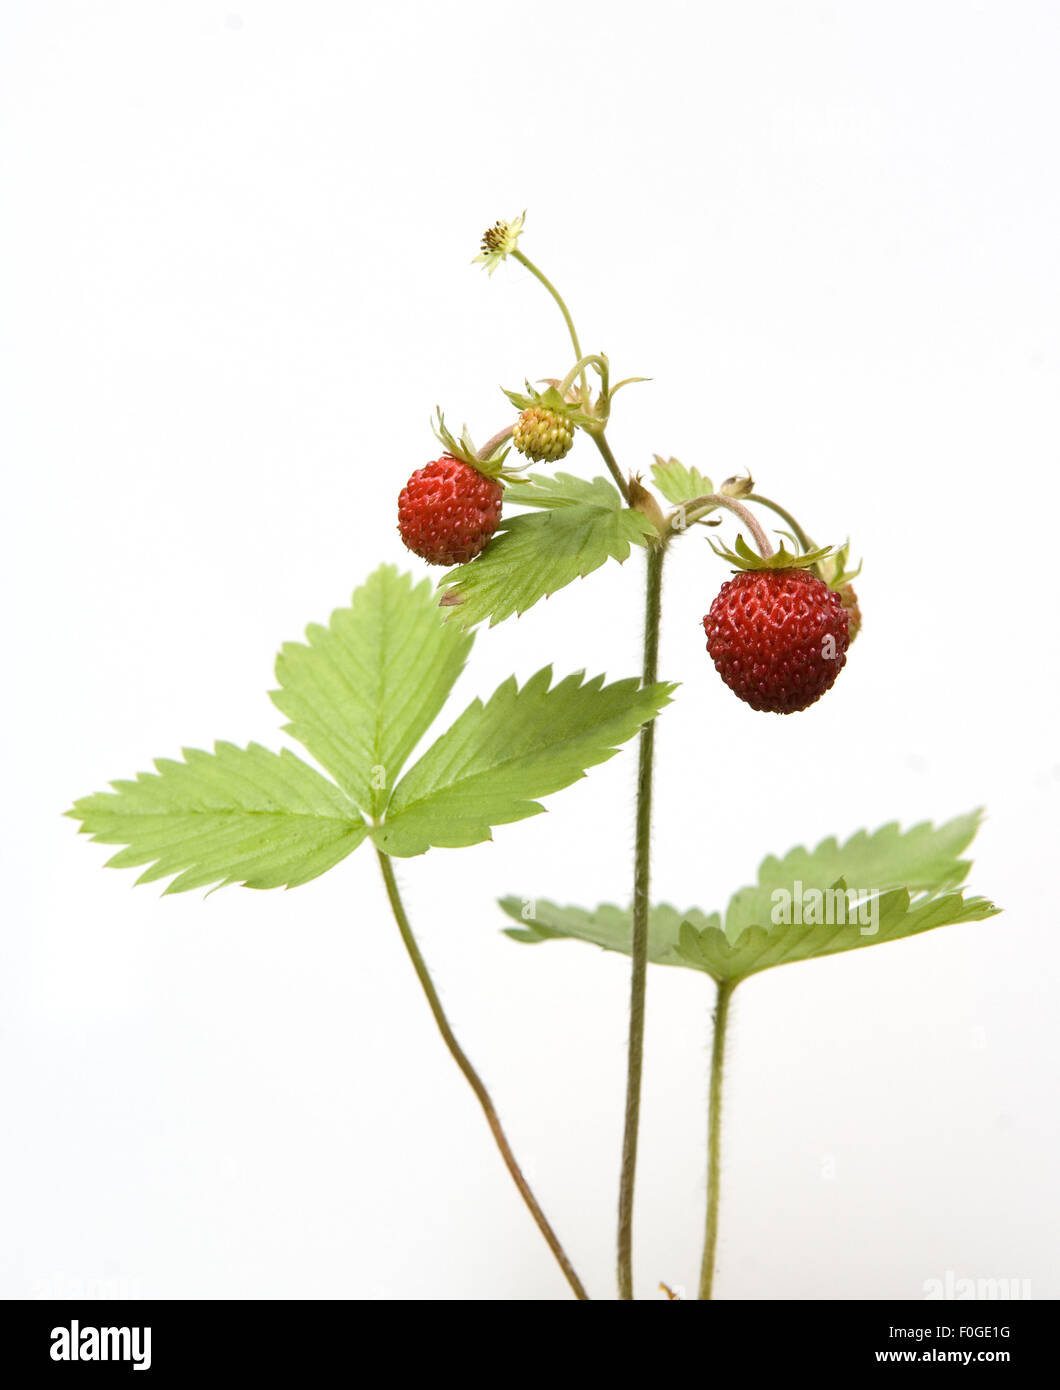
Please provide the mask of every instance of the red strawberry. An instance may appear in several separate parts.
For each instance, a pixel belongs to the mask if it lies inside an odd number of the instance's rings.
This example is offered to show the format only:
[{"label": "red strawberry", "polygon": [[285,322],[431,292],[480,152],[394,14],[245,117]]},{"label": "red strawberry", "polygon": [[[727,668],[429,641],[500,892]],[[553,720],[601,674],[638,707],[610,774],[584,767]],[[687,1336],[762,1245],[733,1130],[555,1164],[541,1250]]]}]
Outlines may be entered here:
[{"label": "red strawberry", "polygon": [[703,623],[707,636],[707,648],[721,677],[739,698],[758,710],[789,714],[811,706],[831,687],[845,663],[849,639],[849,619],[839,596],[807,569],[745,570],[723,585]]},{"label": "red strawberry", "polygon": [[468,562],[481,552],[495,531],[501,514],[503,488],[497,479],[487,477],[465,462],[445,453],[441,458],[414,472],[401,492],[398,505],[398,528],[404,545],[430,563],[449,566]]}]

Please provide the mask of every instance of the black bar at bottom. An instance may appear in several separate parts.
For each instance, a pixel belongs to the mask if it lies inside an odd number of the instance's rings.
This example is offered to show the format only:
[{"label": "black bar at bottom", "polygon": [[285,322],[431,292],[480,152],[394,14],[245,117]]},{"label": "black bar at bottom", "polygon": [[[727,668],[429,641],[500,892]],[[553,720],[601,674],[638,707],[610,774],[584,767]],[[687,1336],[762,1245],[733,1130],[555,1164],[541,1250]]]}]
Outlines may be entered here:
[{"label": "black bar at bottom", "polygon": [[[552,1343],[537,1314],[532,1324],[523,1310],[509,1324],[498,1302],[471,1321],[450,1304],[441,1312],[425,1301],[389,1309],[383,1304],[336,1301],[131,1301],[11,1302],[0,1304],[0,1368],[8,1385],[20,1387],[63,1376],[71,1385],[86,1377],[131,1377],[146,1384],[192,1384],[188,1378],[206,1373],[237,1385],[255,1374],[297,1385],[407,1376],[418,1363],[431,1375],[505,1378],[507,1367],[516,1367],[524,1378],[535,1353],[549,1382],[568,1380],[575,1365],[599,1375],[624,1342],[615,1323],[607,1340],[590,1324],[591,1337]],[[787,1371],[810,1376],[824,1368],[858,1372],[873,1366],[900,1371],[945,1364],[969,1368],[1019,1369],[1024,1376],[1060,1347],[1056,1302],[728,1302],[699,1305],[698,1322],[682,1324],[680,1311],[671,1310],[662,1324],[637,1325],[637,1347],[655,1367],[652,1380],[671,1379],[666,1366],[687,1377],[693,1355],[706,1377],[719,1350],[743,1372]],[[667,1341],[648,1342],[643,1333],[666,1328]],[[683,1328],[680,1342],[668,1340]]]}]

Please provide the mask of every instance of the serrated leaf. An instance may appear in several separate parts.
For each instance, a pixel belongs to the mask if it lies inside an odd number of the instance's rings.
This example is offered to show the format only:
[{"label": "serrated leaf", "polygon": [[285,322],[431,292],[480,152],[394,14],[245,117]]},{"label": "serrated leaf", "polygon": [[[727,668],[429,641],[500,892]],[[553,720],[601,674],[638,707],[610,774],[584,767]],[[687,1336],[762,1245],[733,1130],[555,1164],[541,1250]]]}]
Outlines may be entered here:
[{"label": "serrated leaf", "polygon": [[[683,962],[712,975],[717,980],[737,981],[774,966],[807,960],[911,937],[937,927],[990,918],[1001,910],[982,897],[965,898],[962,891],[949,892],[914,900],[904,887],[859,899],[857,906],[831,912],[832,921],[819,923],[803,920],[784,925],[746,927],[733,939],[717,926],[699,930],[689,921],[682,923],[677,952]],[[828,915],[827,899],[822,896],[821,910]],[[842,890],[836,889],[836,903]]]},{"label": "serrated leaf", "polygon": [[178,874],[164,891],[171,893],[218,884],[242,883],[252,888],[294,887],[326,871],[358,847],[368,830],[352,802],[337,787],[286,749],[278,755],[254,743],[244,749],[219,741],[212,752],[184,749],[182,761],[157,759],[155,773],[140,773],[135,780],[112,782],[113,791],[81,798],[67,814],[81,822],[81,831],[99,842],[127,846],[108,861],[108,867],[150,866],[136,882],[143,883]]},{"label": "serrated leaf", "polygon": [[534,507],[535,511],[505,518],[482,556],[449,572],[442,581],[442,605],[450,610],[452,622],[468,628],[488,617],[492,626],[535,605],[538,601],[602,566],[608,559],[627,560],[632,544],[642,545],[655,528],[643,515],[623,506],[619,492],[602,477],[588,481],[561,472],[552,477],[532,475],[505,488],[505,503]]},{"label": "serrated leaf", "polygon": [[[504,929],[506,935],[518,941],[533,945],[546,940],[573,939],[596,945],[605,950],[630,955],[632,920],[630,910],[611,904],[602,904],[592,911],[569,906],[561,906],[546,900],[507,897],[500,900],[500,905],[506,914],[521,925]],[[650,910],[648,956],[650,963],[680,965],[687,964],[677,956],[681,924],[689,919],[702,928],[721,922],[715,915],[712,919],[694,908],[686,914],[666,903],[654,905]]]},{"label": "serrated leaf", "polygon": [[441,708],[465,664],[474,637],[444,622],[428,579],[414,586],[412,576],[383,564],[354,593],[350,607],[333,612],[328,626],[310,625],[306,643],[285,643],[275,666],[280,689],[272,693],[273,701],[290,720],[285,730],[302,743],[369,817],[380,815],[408,757]]},{"label": "serrated leaf", "polygon": [[[956,890],[970,866],[958,857],[973,839],[981,814],[976,812],[938,827],[925,823],[903,833],[893,823],[872,834],[860,832],[842,845],[829,838],[811,852],[800,847],[781,859],[770,856],[761,865],[758,884],[734,893],[725,918],[693,908],[683,913],[665,903],[652,907],[649,917],[648,961],[697,969],[720,981],[737,981],[771,967],[903,939],[940,926],[987,919],[1000,911],[991,901]],[[569,937],[630,955],[632,922],[631,911],[606,904],[591,912],[546,901],[509,897],[499,905],[518,925],[505,933],[524,944]]]},{"label": "serrated leaf", "polygon": [[[651,963],[697,969],[720,981],[737,981],[771,967],[911,937],[940,926],[990,918],[1001,910],[985,899],[953,892],[912,902],[907,889],[896,889],[861,902],[864,921],[857,915],[843,923],[804,923],[766,928],[747,927],[731,942],[720,923],[720,917],[694,908],[682,913],[668,904],[653,905],[649,919],[648,959]],[[559,939],[579,940],[627,955],[631,953],[632,916],[629,910],[605,904],[590,912],[545,901],[510,897],[500,900],[501,908],[521,926],[505,929],[506,936],[529,945]]]},{"label": "serrated leaf", "polygon": [[811,851],[799,846],[780,859],[768,855],[759,868],[757,884],[736,891],[725,913],[725,930],[731,941],[748,925],[769,925],[776,889],[794,893],[796,881],[806,890],[831,888],[841,877],[852,890],[871,892],[903,887],[914,893],[939,893],[964,881],[970,864],[959,857],[975,838],[983,813],[978,810],[938,826],[925,822],[903,832],[895,821],[871,833],[860,831],[841,844],[831,836]]},{"label": "serrated leaf", "polygon": [[587,479],[567,473],[561,472],[552,475],[531,473],[505,489],[505,503],[547,509],[552,509],[590,505],[602,510],[615,511],[622,510],[622,499],[612,483],[602,476]]},{"label": "serrated leaf", "polygon": [[675,504],[680,504],[711,494],[714,490],[710,479],[694,467],[688,467],[675,458],[664,460],[658,456],[652,467],[653,479],[657,488],[668,501]]},{"label": "serrated leaf", "polygon": [[491,828],[542,812],[538,799],[580,780],[587,768],[605,761],[668,702],[674,687],[660,683],[643,689],[635,679],[604,685],[602,675],[586,682],[583,673],[569,676],[550,689],[552,668],[545,667],[519,688],[513,677],[503,683],[486,704],[476,699],[410,770],[395,789],[384,823],[372,831],[377,847],[397,857],[421,854],[431,847],[465,847],[492,838]]}]

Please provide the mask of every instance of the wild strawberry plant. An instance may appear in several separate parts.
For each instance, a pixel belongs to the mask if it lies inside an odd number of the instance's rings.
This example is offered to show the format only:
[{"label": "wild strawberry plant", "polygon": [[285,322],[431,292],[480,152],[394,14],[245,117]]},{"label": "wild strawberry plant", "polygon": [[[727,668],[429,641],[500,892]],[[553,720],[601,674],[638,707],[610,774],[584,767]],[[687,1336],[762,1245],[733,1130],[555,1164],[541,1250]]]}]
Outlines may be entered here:
[{"label": "wild strawberry plant", "polygon": [[[366,842],[377,856],[393,916],[443,1040],[482,1107],[502,1158],[577,1299],[590,1297],[520,1169],[483,1081],[457,1040],[421,954],[400,894],[392,860],[489,841],[494,830],[543,811],[540,800],[572,784],[636,736],[638,744],[634,874],[627,906],[559,906],[535,892],[501,899],[510,938],[525,945],[569,938],[628,955],[632,963],[626,1106],[618,1198],[617,1283],[619,1298],[633,1299],[632,1235],[648,964],[688,969],[709,977],[715,990],[709,1105],[708,1181],[700,1298],[713,1297],[720,1187],[722,1091],[727,1021],[735,987],[764,969],[907,938],[942,925],[986,919],[999,909],[963,888],[979,813],[903,831],[895,824],[763,860],[756,884],[737,889],[722,912],[652,901],[650,874],[655,720],[677,689],[657,676],[663,569],[667,553],[693,528],[737,526],[732,548],[710,542],[731,572],[703,620],[709,655],[726,686],[755,710],[791,715],[817,702],[835,685],[862,624],[846,547],[817,546],[789,508],[756,492],[750,478],[732,478],[716,489],[698,467],[656,457],[648,481],[621,469],[607,436],[614,396],[635,377],[613,383],[607,356],[583,353],[570,312],[555,287],[519,248],[523,218],[490,228],[477,258],[489,272],[509,257],[536,277],[560,307],[574,356],[563,375],[505,392],[513,417],[480,448],[436,419],[441,456],[414,471],[399,495],[397,525],[407,547],[430,564],[447,567],[438,585],[382,565],[354,592],[351,603],[280,650],[272,698],[315,766],[290,751],[224,743],[155,762],[154,770],[77,801],[69,813],[94,840],[121,846],[110,867],[144,867],[137,883],[169,879],[166,893],[234,884],[260,889],[298,886],[332,868]],[[437,722],[471,649],[477,624],[503,622],[636,549],[644,554],[645,616],[640,675],[610,683],[578,673],[556,678],[548,666],[519,686],[513,677],[457,715],[409,768],[410,755]],[[553,470],[581,436],[595,445],[608,477]],[[762,517],[780,523],[781,545],[775,549]]]}]

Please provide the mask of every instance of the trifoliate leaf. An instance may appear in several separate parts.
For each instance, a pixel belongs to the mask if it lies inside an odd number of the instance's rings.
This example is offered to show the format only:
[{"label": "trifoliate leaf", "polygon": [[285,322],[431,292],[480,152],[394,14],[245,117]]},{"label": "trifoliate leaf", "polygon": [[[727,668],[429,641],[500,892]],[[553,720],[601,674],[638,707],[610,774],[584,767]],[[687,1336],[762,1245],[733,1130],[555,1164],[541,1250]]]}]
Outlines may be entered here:
[{"label": "trifoliate leaf", "polygon": [[[975,812],[937,827],[925,823],[902,833],[894,823],[871,834],[860,832],[841,845],[834,839],[824,840],[813,852],[799,847],[781,859],[770,856],[762,863],[757,884],[734,893],[724,919],[694,908],[684,913],[664,903],[650,909],[648,960],[701,970],[720,980],[736,981],[767,968],[905,938],[944,925],[986,919],[1000,912],[990,901],[957,890],[970,865],[959,857],[975,836],[981,813]],[[512,898],[502,899],[501,908],[520,925],[506,934],[526,944],[561,938],[577,939],[629,955],[633,920],[629,910],[606,904],[590,912],[541,900]]]},{"label": "trifoliate leaf", "polygon": [[635,679],[604,685],[602,675],[586,682],[582,673],[569,676],[550,689],[552,670],[546,667],[519,688],[513,677],[503,683],[486,704],[476,699],[401,780],[387,809],[385,822],[371,832],[378,847],[391,855],[414,856],[432,847],[468,846],[491,838],[491,828],[542,812],[538,799],[580,780],[587,768],[607,760],[669,701],[674,686],[659,683],[642,689]]},{"label": "trifoliate leaf", "polygon": [[272,693],[273,701],[291,721],[285,730],[301,742],[368,816],[380,815],[410,753],[442,707],[467,658],[473,638],[444,622],[427,579],[414,587],[411,576],[383,564],[354,593],[351,606],[334,612],[327,627],[312,625],[307,630],[307,644],[285,643],[275,667],[281,689]]},{"label": "trifoliate leaf", "polygon": [[245,749],[219,741],[213,753],[192,749],[183,750],[183,761],[157,759],[154,773],[140,773],[135,780],[112,782],[114,790],[79,799],[67,814],[82,822],[81,831],[101,843],[127,845],[107,862],[109,867],[150,866],[136,882],[143,883],[178,874],[164,891],[171,893],[218,884],[243,883],[252,888],[293,887],[320,875],[357,848],[368,830],[356,808],[338,788],[288,750],[276,754],[254,743]]},{"label": "trifoliate leaf", "polygon": [[694,467],[687,467],[674,457],[666,461],[656,454],[652,470],[655,486],[670,503],[679,504],[712,494],[714,490],[710,479]]},{"label": "trifoliate leaf", "polygon": [[443,579],[442,607],[450,608],[453,623],[468,628],[488,617],[492,626],[515,614],[523,613],[543,598],[595,570],[611,558],[621,562],[628,558],[631,543],[642,545],[655,530],[647,519],[623,505],[619,492],[603,478],[587,481],[562,472],[551,477],[534,474],[505,489],[505,505],[516,504],[537,508],[535,512],[505,518],[481,557],[450,571]]}]

